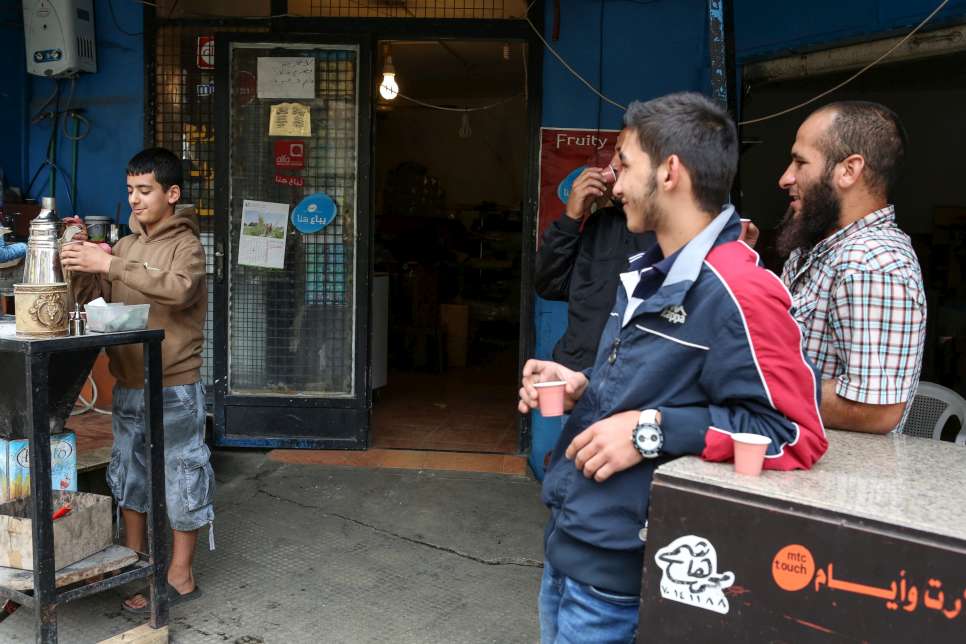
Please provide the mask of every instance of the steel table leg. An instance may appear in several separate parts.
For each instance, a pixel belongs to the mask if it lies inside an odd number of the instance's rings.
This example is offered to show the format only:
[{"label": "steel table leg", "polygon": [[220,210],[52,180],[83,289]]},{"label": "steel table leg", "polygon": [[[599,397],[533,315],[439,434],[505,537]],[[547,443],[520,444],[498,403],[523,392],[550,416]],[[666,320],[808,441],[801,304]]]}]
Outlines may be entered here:
[{"label": "steel table leg", "polygon": [[164,446],[162,380],[161,340],[143,342],[145,379],[145,419],[148,424],[147,430],[148,442],[146,446],[148,452],[146,460],[148,494],[150,501],[147,513],[147,535],[149,560],[154,569],[149,586],[149,598],[151,610],[150,624],[154,628],[159,628],[168,624],[168,604],[165,592],[167,555],[164,533],[164,520],[166,516],[165,489]]},{"label": "steel table leg", "polygon": [[49,355],[41,353],[28,355],[26,363],[26,385],[28,394],[26,398],[27,416],[30,420],[29,435],[30,486],[32,498],[32,540],[34,571],[33,580],[35,602],[34,613],[36,643],[57,643],[55,570],[52,513],[50,430],[48,414]]}]

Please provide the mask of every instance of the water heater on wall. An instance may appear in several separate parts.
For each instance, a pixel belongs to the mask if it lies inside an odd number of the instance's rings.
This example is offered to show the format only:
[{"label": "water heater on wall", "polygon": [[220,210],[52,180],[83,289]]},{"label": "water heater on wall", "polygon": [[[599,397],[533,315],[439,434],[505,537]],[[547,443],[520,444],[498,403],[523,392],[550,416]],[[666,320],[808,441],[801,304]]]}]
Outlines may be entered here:
[{"label": "water heater on wall", "polygon": [[28,73],[42,76],[57,77],[71,76],[80,72],[96,72],[95,32],[93,10],[93,0],[24,0],[23,4],[27,69]]}]

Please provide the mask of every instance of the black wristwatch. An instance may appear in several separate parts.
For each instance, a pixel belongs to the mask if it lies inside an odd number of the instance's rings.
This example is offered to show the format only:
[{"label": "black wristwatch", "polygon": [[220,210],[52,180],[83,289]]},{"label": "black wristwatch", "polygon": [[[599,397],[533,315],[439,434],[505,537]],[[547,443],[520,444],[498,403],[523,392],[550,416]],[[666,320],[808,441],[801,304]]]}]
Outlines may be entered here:
[{"label": "black wristwatch", "polygon": [[647,409],[642,412],[637,425],[632,433],[632,442],[634,446],[643,458],[648,459],[652,459],[658,457],[663,446],[663,434],[661,429],[657,422],[657,410],[651,409]]}]

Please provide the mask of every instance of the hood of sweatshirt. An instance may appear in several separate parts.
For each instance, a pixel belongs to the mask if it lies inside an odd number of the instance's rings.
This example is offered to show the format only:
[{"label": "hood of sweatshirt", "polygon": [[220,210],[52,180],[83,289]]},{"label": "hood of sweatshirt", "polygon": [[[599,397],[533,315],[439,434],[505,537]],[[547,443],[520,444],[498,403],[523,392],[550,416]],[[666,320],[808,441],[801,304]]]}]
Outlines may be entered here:
[{"label": "hood of sweatshirt", "polygon": [[195,208],[190,205],[176,205],[174,213],[158,223],[150,235],[145,232],[143,227],[133,215],[129,219],[129,226],[132,233],[142,238],[142,243],[149,243],[165,239],[179,234],[185,229],[190,230],[196,237],[200,237],[200,229]]}]

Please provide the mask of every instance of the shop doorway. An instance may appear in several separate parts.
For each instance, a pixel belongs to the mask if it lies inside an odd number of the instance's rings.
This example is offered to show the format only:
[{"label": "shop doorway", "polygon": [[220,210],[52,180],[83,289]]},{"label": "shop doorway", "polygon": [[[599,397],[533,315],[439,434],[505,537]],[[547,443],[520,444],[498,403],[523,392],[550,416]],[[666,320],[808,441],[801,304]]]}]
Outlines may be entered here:
[{"label": "shop doorway", "polygon": [[381,40],[374,51],[374,69],[394,71],[399,93],[394,99],[390,90],[376,99],[373,127],[373,311],[371,371],[373,394],[370,446],[380,448],[502,453],[517,453],[521,450],[520,423],[515,408],[521,334],[521,281],[527,265],[524,256],[530,150],[526,43],[478,40]]}]

